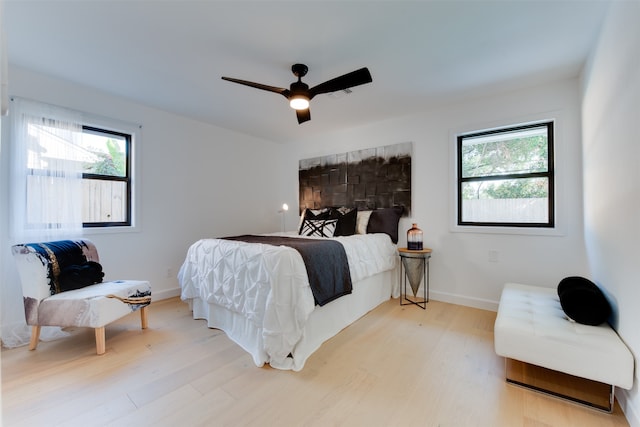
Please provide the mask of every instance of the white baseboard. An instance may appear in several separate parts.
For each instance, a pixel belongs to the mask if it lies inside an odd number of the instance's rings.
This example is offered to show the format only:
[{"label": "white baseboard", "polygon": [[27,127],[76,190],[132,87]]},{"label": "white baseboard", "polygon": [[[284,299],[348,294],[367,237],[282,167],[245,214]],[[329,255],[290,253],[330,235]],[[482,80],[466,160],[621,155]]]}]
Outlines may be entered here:
[{"label": "white baseboard", "polygon": [[[460,295],[437,291],[430,291],[429,299],[460,305],[481,309],[493,311],[497,311],[498,307],[498,302],[494,301]],[[152,296],[154,300],[162,300],[178,296],[180,296],[181,291],[180,287],[178,287],[160,291],[153,291]]]},{"label": "white baseboard", "polygon": [[622,410],[626,418],[629,423],[630,427],[640,427],[640,419],[639,415],[636,411],[631,402],[630,391],[618,388],[617,387],[615,395]]},{"label": "white baseboard", "polygon": [[[497,311],[498,307],[498,302],[494,301],[454,294],[436,291],[430,291],[430,299],[465,306],[493,311]],[[161,291],[153,291],[153,300],[162,300],[175,297],[180,295],[181,291],[179,287]]]},{"label": "white baseboard", "polygon": [[429,299],[465,306],[481,309],[492,311],[497,311],[498,307],[498,301],[494,301],[460,295],[437,291],[430,291]]},{"label": "white baseboard", "polygon": [[180,296],[181,292],[180,287],[170,289],[161,291],[152,291],[152,299],[153,301],[157,301],[175,297]]}]

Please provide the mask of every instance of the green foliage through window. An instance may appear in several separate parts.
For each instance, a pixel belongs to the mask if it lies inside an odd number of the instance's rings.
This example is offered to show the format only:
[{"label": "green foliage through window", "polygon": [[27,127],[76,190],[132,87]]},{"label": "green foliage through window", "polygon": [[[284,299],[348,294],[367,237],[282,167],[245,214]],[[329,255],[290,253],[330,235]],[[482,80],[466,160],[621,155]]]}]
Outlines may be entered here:
[{"label": "green foliage through window", "polygon": [[[521,225],[550,226],[553,222],[553,122],[547,122],[462,135],[458,137],[458,197],[459,201],[458,224],[489,225]],[[549,207],[543,214],[526,213],[535,205],[539,206],[542,202]],[[491,203],[490,200],[504,200],[501,204]],[[528,203],[523,199],[532,199]]]},{"label": "green foliage through window", "polygon": [[131,135],[102,129],[84,126],[81,145],[84,150],[83,161],[84,178],[83,185],[86,202],[83,211],[84,227],[90,227],[131,225],[131,178],[129,169],[130,161],[128,157],[131,143]]}]

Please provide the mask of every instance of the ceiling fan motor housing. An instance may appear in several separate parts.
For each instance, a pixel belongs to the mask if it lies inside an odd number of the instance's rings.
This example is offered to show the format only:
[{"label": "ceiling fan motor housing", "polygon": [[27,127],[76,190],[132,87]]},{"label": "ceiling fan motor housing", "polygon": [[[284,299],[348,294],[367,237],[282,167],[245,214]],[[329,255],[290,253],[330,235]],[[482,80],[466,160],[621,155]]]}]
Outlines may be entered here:
[{"label": "ceiling fan motor housing", "polygon": [[306,65],[302,64],[296,64],[292,65],[291,69],[294,75],[300,79],[300,78],[305,76],[306,75],[308,71],[308,67]]},{"label": "ceiling fan motor housing", "polygon": [[293,82],[290,86],[290,94],[291,96],[302,95],[308,97],[309,97],[309,86],[306,84],[302,82],[298,81],[299,82]]}]

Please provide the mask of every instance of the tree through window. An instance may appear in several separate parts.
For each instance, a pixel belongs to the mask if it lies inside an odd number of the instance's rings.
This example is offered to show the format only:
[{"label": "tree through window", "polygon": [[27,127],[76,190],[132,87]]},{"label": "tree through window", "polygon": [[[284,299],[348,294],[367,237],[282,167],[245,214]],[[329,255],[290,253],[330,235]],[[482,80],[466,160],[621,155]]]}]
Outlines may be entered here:
[{"label": "tree through window", "polygon": [[92,127],[84,126],[81,145],[88,153],[83,165],[83,226],[88,227],[131,225],[131,200],[130,157],[131,135]]},{"label": "tree through window", "polygon": [[458,136],[458,225],[537,227],[554,227],[554,218],[553,121],[466,134]]},{"label": "tree through window", "polygon": [[[131,166],[130,157],[132,136],[128,134],[87,126],[80,126],[62,135],[46,123],[29,123],[29,133],[33,140],[33,150],[38,150],[38,155],[28,155],[27,197],[27,219],[31,226],[60,223],[55,211],[41,211],[42,202],[52,198],[58,198],[58,205],[66,203],[62,198],[70,192],[81,193],[82,212],[81,217],[83,227],[131,226]],[[77,171],[77,179],[70,175],[52,174],[50,170],[53,163],[65,163],[67,171]],[[80,181],[78,187],[70,184],[74,181]]]}]

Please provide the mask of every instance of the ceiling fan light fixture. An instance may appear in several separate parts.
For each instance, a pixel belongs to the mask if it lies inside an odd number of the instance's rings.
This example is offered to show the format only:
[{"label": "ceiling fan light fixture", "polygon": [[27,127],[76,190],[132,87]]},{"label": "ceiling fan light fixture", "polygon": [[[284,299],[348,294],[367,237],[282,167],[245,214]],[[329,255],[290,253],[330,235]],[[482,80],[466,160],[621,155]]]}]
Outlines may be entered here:
[{"label": "ceiling fan light fixture", "polygon": [[290,107],[296,110],[304,110],[309,108],[309,98],[303,95],[296,95],[290,98]]},{"label": "ceiling fan light fixture", "polygon": [[300,79],[305,76],[308,70],[307,66],[303,64],[294,64],[291,69],[298,80],[290,84],[289,89],[262,84],[223,76],[221,79],[255,88],[279,94],[285,97],[289,102],[292,109],[296,110],[296,116],[299,124],[309,121],[311,118],[309,106],[311,99],[320,94],[335,93],[341,91],[346,94],[351,92],[349,88],[372,82],[372,78],[369,70],[365,67],[326,81],[311,88]]}]

